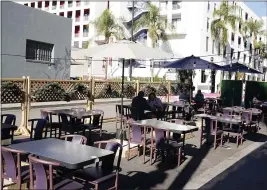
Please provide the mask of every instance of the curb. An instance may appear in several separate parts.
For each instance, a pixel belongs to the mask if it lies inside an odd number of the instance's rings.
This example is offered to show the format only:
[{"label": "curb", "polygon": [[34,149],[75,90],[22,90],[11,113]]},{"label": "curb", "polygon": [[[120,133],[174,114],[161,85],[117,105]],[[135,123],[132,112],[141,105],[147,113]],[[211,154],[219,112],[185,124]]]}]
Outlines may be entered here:
[{"label": "curb", "polygon": [[252,153],[256,151],[266,144],[267,144],[267,142],[255,142],[240,151],[236,153],[232,156],[221,162],[215,166],[211,168],[208,169],[201,174],[192,179],[188,182],[184,188],[185,189],[198,189],[200,188],[214,178],[235,164],[243,158]]}]

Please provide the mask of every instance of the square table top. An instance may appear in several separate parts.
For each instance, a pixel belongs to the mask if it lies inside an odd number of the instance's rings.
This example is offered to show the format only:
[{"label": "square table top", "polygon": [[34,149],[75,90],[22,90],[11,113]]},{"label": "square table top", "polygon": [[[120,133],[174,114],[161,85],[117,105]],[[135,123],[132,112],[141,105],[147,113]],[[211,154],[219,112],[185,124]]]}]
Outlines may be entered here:
[{"label": "square table top", "polygon": [[61,113],[61,114],[65,114],[70,115],[73,117],[78,118],[80,118],[88,116],[103,114],[104,112],[101,110],[86,110],[86,111],[79,109],[81,110],[77,109],[53,109],[55,110],[51,109],[42,109],[41,112],[43,114],[46,116],[48,116],[45,114],[52,113],[50,114],[55,114],[57,115]]},{"label": "square table top", "polygon": [[149,119],[145,120],[141,120],[135,121],[132,123],[135,124],[146,126],[149,126],[160,129],[164,130],[168,130],[172,132],[181,133],[187,133],[195,131],[199,130],[198,129],[198,127],[189,125],[185,125],[173,123],[168,122],[164,121],[162,121],[154,119]]},{"label": "square table top", "polygon": [[18,127],[16,125],[12,125],[3,123],[1,123],[1,130],[4,129],[16,130]]},{"label": "square table top", "polygon": [[113,152],[108,150],[98,148],[85,145],[78,144],[67,141],[62,140],[53,138],[44,139],[16,144],[8,146],[13,149],[20,150],[24,151],[28,153],[37,155],[60,163],[60,165],[70,169],[78,169],[83,167],[92,163],[95,159],[107,156],[113,154]]}]

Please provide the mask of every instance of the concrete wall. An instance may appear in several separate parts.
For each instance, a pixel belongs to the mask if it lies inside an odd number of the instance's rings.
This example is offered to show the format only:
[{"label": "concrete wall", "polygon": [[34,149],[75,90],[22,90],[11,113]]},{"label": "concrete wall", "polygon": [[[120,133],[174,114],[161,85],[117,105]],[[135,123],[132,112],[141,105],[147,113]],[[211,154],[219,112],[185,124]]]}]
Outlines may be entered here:
[{"label": "concrete wall", "polygon": [[[72,21],[69,19],[51,14],[46,12],[8,1],[1,2],[1,13],[2,31],[1,35],[2,43],[2,54],[9,54],[2,56],[2,78],[19,78],[23,76],[29,76],[33,78],[69,79],[70,75],[70,59],[71,37],[71,33]],[[27,39],[54,44],[53,57],[62,59],[53,60],[49,70],[48,64],[40,61],[28,61],[25,59],[26,53],[26,39]],[[19,56],[10,56],[12,55],[21,55]]]}]

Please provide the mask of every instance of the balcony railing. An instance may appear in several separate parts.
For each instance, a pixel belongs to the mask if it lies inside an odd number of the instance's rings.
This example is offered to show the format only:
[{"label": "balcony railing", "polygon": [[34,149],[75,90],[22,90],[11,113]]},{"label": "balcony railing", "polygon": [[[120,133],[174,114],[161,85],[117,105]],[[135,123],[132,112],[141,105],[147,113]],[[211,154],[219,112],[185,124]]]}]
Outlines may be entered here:
[{"label": "balcony railing", "polygon": [[173,10],[177,10],[181,8],[181,5],[179,4],[173,4],[172,7]]},{"label": "balcony railing", "polygon": [[88,37],[88,32],[83,32],[83,37]]},{"label": "balcony railing", "polygon": [[60,9],[64,9],[65,5],[60,5]]},{"label": "balcony railing", "polygon": [[78,7],[82,4],[80,2],[76,2],[76,6]]},{"label": "balcony railing", "polygon": [[56,9],[56,5],[53,5],[52,8],[52,10],[55,10]]},{"label": "balcony railing", "polygon": [[75,33],[75,37],[79,37],[80,35],[80,33]]},{"label": "balcony railing", "polygon": [[84,21],[88,21],[89,20],[89,16],[84,16],[83,19]]},{"label": "balcony railing", "polygon": [[80,21],[80,17],[76,17],[75,20],[77,22],[79,22]]},{"label": "balcony railing", "polygon": [[70,3],[69,2],[68,7],[72,7],[73,5],[74,4]]},{"label": "balcony railing", "polygon": [[89,5],[89,3],[90,2],[86,1],[85,0],[84,5]]}]

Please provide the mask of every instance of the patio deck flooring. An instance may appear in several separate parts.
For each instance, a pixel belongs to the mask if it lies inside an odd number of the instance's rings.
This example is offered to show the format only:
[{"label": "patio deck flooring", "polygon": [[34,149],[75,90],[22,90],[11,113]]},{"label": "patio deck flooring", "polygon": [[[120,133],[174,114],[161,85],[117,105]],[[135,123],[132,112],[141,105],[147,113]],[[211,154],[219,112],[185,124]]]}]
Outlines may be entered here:
[{"label": "patio deck flooring", "polygon": [[[237,149],[235,142],[226,143],[226,146],[217,148],[214,151],[213,146],[204,145],[199,150],[199,131],[194,132],[194,137],[186,140],[186,148],[187,158],[177,170],[175,160],[165,160],[165,162],[158,161],[154,164],[150,166],[149,157],[146,157],[147,163],[143,164],[141,157],[136,157],[127,162],[127,159],[122,159],[121,166],[122,169],[119,181],[119,189],[183,189],[187,183],[207,170],[217,165],[223,161],[231,157],[236,153],[244,149],[255,142],[263,142],[267,141],[267,132],[265,124],[261,123],[261,130],[256,134],[245,135],[246,140],[243,145],[240,145]],[[103,136],[103,140],[111,139],[115,137],[115,123],[106,123],[102,126],[105,131]],[[93,140],[99,140],[97,135],[93,135]],[[23,138],[21,135],[15,138]]]}]

